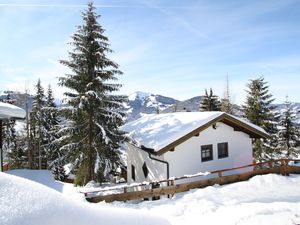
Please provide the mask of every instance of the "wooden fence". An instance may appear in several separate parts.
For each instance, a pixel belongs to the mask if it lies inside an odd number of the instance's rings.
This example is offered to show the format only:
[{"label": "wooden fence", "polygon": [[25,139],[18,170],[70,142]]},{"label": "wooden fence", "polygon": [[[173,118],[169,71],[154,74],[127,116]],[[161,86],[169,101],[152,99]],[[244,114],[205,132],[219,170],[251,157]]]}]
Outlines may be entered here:
[{"label": "wooden fence", "polygon": [[[296,174],[300,174],[300,160],[282,159],[278,160],[275,160],[253,164],[232,168],[222,170],[212,171],[208,173],[201,173],[193,175],[178,177],[166,180],[163,180],[155,182],[149,182],[133,185],[125,185],[124,187],[120,187],[97,191],[87,192],[84,193],[87,200],[90,202],[96,203],[102,201],[110,202],[117,201],[123,201],[145,199],[151,198],[156,199],[163,195],[172,196],[176,193],[184,192],[192,189],[205,187],[217,184],[221,185],[233,183],[241,181],[245,181],[256,175],[261,175],[273,173],[274,174],[280,174],[286,176],[292,173]],[[209,174],[214,174],[218,177],[176,184],[176,181],[183,181],[192,178],[203,177]],[[230,175],[224,175],[225,172],[240,170],[247,168],[251,171]],[[291,161],[299,163],[299,166],[288,165]],[[106,191],[115,192],[111,194],[105,194]],[[144,189],[142,190],[136,190],[138,189]]]}]

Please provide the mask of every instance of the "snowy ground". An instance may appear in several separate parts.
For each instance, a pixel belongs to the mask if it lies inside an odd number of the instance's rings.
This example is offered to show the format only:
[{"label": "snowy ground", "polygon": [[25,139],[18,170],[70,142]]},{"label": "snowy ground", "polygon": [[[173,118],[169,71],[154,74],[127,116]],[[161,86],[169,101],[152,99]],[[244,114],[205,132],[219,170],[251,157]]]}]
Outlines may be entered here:
[{"label": "snowy ground", "polygon": [[[84,203],[84,200],[78,190],[71,185],[55,181],[49,181],[49,174],[45,171],[39,175],[33,175],[23,171],[21,174],[24,177],[29,176],[33,179],[62,193],[68,201],[64,204],[66,209],[76,211],[79,203],[81,208],[78,218],[87,213],[92,219],[105,217],[107,212],[111,212],[122,213],[114,218],[117,221],[123,220],[123,225],[128,224],[134,225],[147,224],[150,220],[152,224],[163,224],[164,222],[155,217],[147,215],[154,215],[164,217],[173,225],[216,224],[220,224],[225,225],[230,224],[241,225],[252,224],[289,225],[300,224],[300,175],[294,175],[286,177],[278,175],[272,175],[256,176],[248,181],[222,186],[214,186],[178,194],[171,199],[164,199],[157,201],[152,201],[137,203],[124,203],[117,202],[108,204],[103,202],[95,204]],[[0,175],[0,194],[1,204],[0,211],[1,225],[4,214],[3,209],[3,177]],[[144,217],[144,221],[139,220],[131,221],[132,217],[135,219],[139,212],[149,217]],[[119,224],[110,218],[106,224]],[[6,202],[11,207],[16,207],[15,203]],[[131,209],[138,209],[133,217]],[[21,209],[21,216],[27,212],[25,206],[25,211]],[[18,170],[9,173],[19,174]],[[55,207],[59,206],[56,199]],[[77,200],[71,202],[70,198]],[[14,225],[22,223],[9,223]],[[11,200],[15,201],[13,195]],[[99,212],[95,214],[97,208]],[[59,223],[64,225],[69,223]]]},{"label": "snowy ground", "polygon": [[36,181],[41,182],[42,184],[12,175],[4,173],[0,173],[0,224],[5,225],[92,225],[102,224],[109,225],[132,225],[136,224],[159,225],[165,225],[169,224],[167,221],[157,216],[131,209],[112,208],[88,203],[83,200],[76,197],[76,200],[71,199],[71,196],[79,195],[74,187],[71,192],[72,186],[54,181],[49,175],[48,171],[32,171],[21,170],[17,171],[10,171],[10,173],[31,178]]},{"label": "snowy ground", "polygon": [[[165,216],[173,225],[186,224],[192,225],[201,224],[244,225],[248,224],[251,225],[256,224],[285,225],[300,224],[300,176],[292,175],[289,177],[285,177],[278,175],[270,175],[256,176],[248,181],[222,186],[216,186],[208,187],[203,189],[193,190],[183,194],[178,194],[171,200],[167,199],[151,202],[144,202],[137,204],[113,203],[114,207],[136,208],[143,212],[152,213]],[[105,205],[104,202],[99,204]]]}]

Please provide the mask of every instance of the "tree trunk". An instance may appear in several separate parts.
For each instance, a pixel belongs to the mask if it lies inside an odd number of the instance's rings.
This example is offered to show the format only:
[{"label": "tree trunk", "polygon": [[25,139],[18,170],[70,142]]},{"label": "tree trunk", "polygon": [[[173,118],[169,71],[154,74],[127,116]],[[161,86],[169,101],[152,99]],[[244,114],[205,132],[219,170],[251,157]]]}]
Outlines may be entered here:
[{"label": "tree trunk", "polygon": [[89,119],[88,142],[88,171],[87,182],[91,180],[93,180],[94,176],[94,169],[93,150],[92,146],[93,138],[93,116],[91,112],[89,115]]}]

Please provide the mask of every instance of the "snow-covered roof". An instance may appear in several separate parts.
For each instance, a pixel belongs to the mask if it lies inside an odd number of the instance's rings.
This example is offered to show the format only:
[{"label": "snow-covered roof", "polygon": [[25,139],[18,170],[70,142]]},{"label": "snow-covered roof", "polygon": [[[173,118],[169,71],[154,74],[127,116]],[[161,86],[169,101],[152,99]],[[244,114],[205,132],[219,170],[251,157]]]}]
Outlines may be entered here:
[{"label": "snow-covered roof", "polygon": [[268,137],[268,134],[261,128],[240,118],[232,116],[223,112],[175,112],[177,113],[155,114],[148,114],[134,121],[127,123],[121,129],[128,133],[128,136],[138,143],[138,145],[153,149],[157,152],[164,150],[173,143],[181,139],[184,141],[194,135],[193,132],[203,130],[207,128],[207,125],[221,121],[232,126],[238,126],[243,131],[257,137]]},{"label": "snow-covered roof", "polygon": [[19,119],[24,119],[26,115],[26,111],[18,107],[11,104],[0,102],[0,119],[8,119],[12,118]]}]

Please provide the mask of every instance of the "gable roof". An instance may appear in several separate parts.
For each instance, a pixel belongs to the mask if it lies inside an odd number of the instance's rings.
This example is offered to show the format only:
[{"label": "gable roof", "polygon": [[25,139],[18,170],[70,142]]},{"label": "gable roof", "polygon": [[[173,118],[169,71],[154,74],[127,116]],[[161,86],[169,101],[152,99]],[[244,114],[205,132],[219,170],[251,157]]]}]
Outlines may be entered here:
[{"label": "gable roof", "polygon": [[0,102],[0,120],[7,119],[24,119],[26,115],[26,112],[22,109],[18,107],[11,104]]},{"label": "gable roof", "polygon": [[129,137],[135,140],[138,144],[138,145],[153,149],[159,155],[161,155],[187,140],[193,136],[198,134],[210,126],[218,122],[222,122],[234,128],[234,130],[244,132],[248,134],[253,138],[268,138],[270,135],[261,128],[240,118],[228,114],[223,112],[175,112],[177,113],[155,114],[149,114],[129,123],[125,124],[121,129],[128,133]]}]

